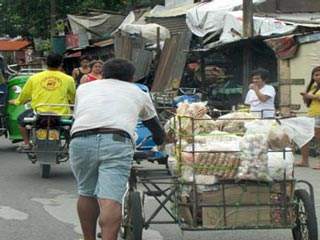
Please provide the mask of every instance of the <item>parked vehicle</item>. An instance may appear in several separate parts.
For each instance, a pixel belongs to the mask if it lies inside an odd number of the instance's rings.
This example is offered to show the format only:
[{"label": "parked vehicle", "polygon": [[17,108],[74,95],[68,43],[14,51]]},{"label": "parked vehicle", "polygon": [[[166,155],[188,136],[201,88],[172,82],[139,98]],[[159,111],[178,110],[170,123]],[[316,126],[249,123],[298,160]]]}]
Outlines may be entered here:
[{"label": "parked vehicle", "polygon": [[20,114],[30,107],[28,103],[24,105],[18,106],[7,104],[9,100],[17,98],[29,77],[38,72],[44,70],[40,68],[33,68],[17,69],[19,65],[13,64],[15,65],[9,65],[8,68],[9,79],[7,81],[0,85],[0,129],[3,135],[7,137],[10,141],[14,143],[19,142],[23,140],[18,127],[17,119]]}]

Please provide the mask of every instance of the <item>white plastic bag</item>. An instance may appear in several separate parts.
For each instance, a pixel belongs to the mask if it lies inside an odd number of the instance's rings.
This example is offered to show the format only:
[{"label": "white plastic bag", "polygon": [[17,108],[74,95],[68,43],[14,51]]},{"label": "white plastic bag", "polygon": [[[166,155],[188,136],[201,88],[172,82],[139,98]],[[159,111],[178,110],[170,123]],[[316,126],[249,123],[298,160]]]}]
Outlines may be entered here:
[{"label": "white plastic bag", "polygon": [[286,179],[292,179],[293,177],[293,170],[294,156],[291,148],[286,148],[284,152],[268,152],[268,173],[271,178],[275,180],[283,180],[284,178],[284,174],[285,172]]},{"label": "white plastic bag", "polygon": [[281,119],[280,121],[283,128],[285,132],[289,134],[291,139],[301,148],[302,147],[307,143],[312,140],[312,139],[314,135],[314,118],[306,117],[294,117],[296,118]]}]

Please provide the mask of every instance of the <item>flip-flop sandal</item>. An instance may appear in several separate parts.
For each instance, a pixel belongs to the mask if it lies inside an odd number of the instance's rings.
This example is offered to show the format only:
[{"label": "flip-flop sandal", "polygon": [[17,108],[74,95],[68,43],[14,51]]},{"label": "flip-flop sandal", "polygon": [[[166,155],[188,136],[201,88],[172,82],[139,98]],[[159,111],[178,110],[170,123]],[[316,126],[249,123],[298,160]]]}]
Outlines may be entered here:
[{"label": "flip-flop sandal", "polygon": [[320,170],[320,164],[317,164],[311,168],[315,169],[313,170]]}]

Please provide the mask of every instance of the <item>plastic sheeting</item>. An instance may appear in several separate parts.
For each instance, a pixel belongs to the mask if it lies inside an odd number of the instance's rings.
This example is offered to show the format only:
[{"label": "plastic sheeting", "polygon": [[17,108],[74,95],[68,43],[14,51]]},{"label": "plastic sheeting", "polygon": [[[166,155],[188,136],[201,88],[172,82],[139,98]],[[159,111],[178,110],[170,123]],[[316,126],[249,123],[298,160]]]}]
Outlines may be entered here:
[{"label": "plastic sheeting", "polygon": [[125,17],[120,15],[102,14],[101,15],[93,16],[83,16],[71,15],[67,15],[72,31],[75,34],[82,34],[87,32],[91,34],[87,37],[90,39],[93,37],[90,35],[100,36],[98,37],[109,35],[119,26],[124,19]]},{"label": "plastic sheeting", "polygon": [[[288,26],[282,21],[272,18],[257,17],[253,17],[254,32],[254,36],[260,35],[261,36],[268,36],[274,34],[279,34],[279,35],[292,33],[296,28],[296,26]],[[234,41],[242,38],[243,26],[243,11],[235,11],[226,13],[224,23],[223,31],[220,37],[220,41]]]},{"label": "plastic sheeting", "polygon": [[[201,4],[189,10],[186,15],[186,21],[188,26],[192,33],[200,37],[204,37],[208,33],[217,31],[222,29],[224,24],[224,19],[227,12],[238,10],[242,8],[243,0],[213,0],[210,2]],[[253,4],[263,3],[266,0],[253,0]]]}]

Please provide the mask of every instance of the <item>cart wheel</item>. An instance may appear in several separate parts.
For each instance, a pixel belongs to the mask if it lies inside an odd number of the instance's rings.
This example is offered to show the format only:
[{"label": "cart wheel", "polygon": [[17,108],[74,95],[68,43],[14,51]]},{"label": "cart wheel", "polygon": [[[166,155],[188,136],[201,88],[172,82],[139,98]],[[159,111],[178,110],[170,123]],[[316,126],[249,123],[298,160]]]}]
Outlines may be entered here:
[{"label": "cart wheel", "polygon": [[295,191],[294,196],[297,203],[295,209],[296,221],[296,225],[292,230],[294,240],[317,240],[318,238],[317,221],[315,213],[315,207],[313,202],[310,197],[309,193],[306,190],[300,189],[296,190]]},{"label": "cart wheel", "polygon": [[123,239],[130,240],[142,240],[143,224],[142,210],[140,194],[139,192],[129,192],[129,196],[128,197],[124,203],[124,211],[123,222],[123,226],[121,227],[120,234]]},{"label": "cart wheel", "polygon": [[51,165],[49,164],[40,164],[40,177],[43,178],[49,178],[50,174]]}]

